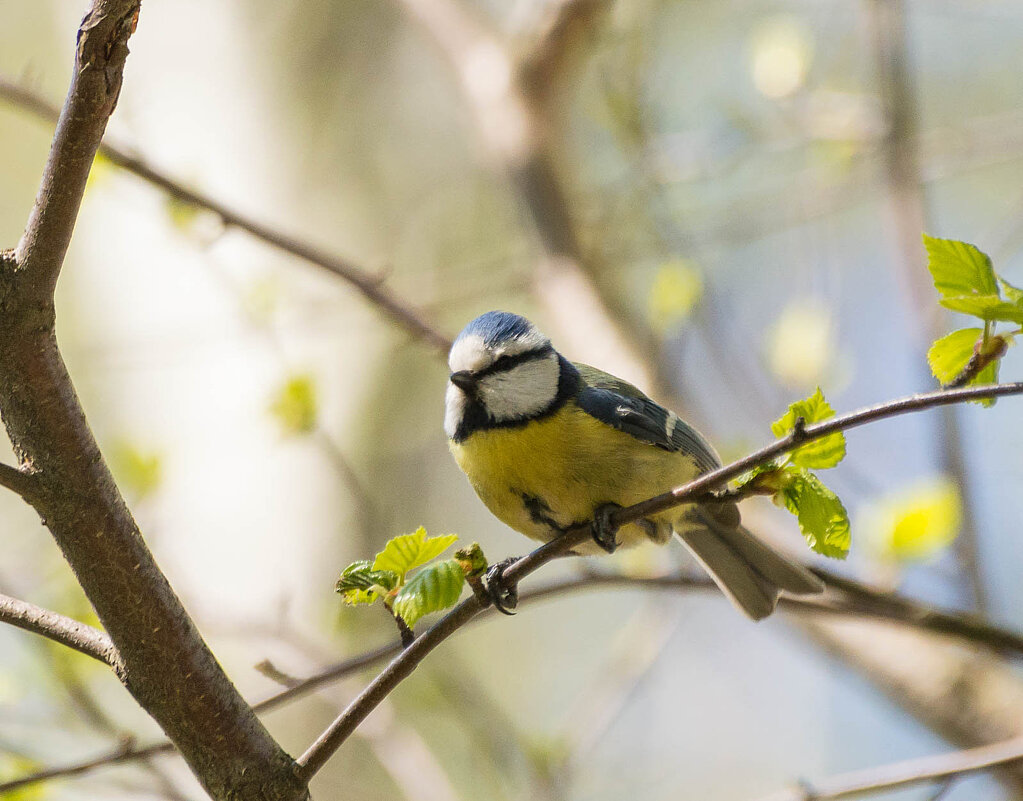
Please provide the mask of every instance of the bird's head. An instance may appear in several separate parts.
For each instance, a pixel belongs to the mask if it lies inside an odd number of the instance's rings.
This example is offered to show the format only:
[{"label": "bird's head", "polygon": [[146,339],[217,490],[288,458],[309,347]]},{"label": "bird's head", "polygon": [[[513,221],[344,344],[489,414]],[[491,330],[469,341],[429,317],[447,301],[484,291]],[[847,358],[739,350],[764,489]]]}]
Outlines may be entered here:
[{"label": "bird's head", "polygon": [[450,438],[459,441],[478,429],[518,424],[543,415],[560,403],[565,392],[562,367],[567,364],[552,347],[549,339],[525,318],[511,313],[492,311],[473,319],[458,336],[451,349],[448,362],[451,371],[446,398],[445,431]]}]

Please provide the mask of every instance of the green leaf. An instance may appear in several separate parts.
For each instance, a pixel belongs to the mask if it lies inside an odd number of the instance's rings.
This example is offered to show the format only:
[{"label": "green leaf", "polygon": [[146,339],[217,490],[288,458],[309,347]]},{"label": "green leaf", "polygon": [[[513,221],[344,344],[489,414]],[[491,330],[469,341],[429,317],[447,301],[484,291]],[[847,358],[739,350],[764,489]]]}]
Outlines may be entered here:
[{"label": "green leaf", "polygon": [[467,547],[459,549],[455,551],[454,557],[461,565],[465,576],[469,578],[475,578],[481,576],[488,568],[488,563],[480,545],[475,541]]},{"label": "green leaf", "polygon": [[928,254],[928,268],[931,273],[936,289],[944,296],[991,295],[998,295],[998,287],[990,259],[987,255],[971,244],[953,240],[935,238],[924,234],[923,241]]},{"label": "green leaf", "polygon": [[783,505],[796,516],[800,528],[808,544],[814,551],[831,558],[843,559],[848,555],[851,539],[850,523],[847,512],[837,495],[823,484],[815,475],[803,469],[789,467],[790,481],[775,497],[775,502]]},{"label": "green leaf", "polygon": [[1000,276],[997,276],[1000,287],[1005,296],[1009,301],[1018,305],[1023,303],[1023,290],[1016,287]]},{"label": "green leaf", "polygon": [[427,537],[425,527],[420,527],[413,533],[399,536],[389,540],[382,551],[378,553],[373,564],[374,570],[390,570],[403,577],[410,570],[436,557],[457,540],[457,535],[453,534]]},{"label": "green leaf", "polygon": [[316,429],[318,414],[317,390],[313,377],[308,374],[300,374],[291,377],[278,389],[269,409],[277,419],[286,434],[292,435],[309,433]]},{"label": "green leaf", "polygon": [[1002,321],[1023,324],[1023,302],[1013,303],[1003,300],[996,294],[985,295],[945,296],[939,301],[941,305],[951,310],[975,316],[988,321]]},{"label": "green leaf", "polygon": [[[820,469],[835,467],[846,455],[846,444],[843,432],[837,432],[796,448],[791,454],[791,462],[801,467]],[[772,432],[779,438],[792,431],[797,419],[801,417],[807,425],[827,419],[835,415],[833,408],[827,403],[819,386],[813,395],[804,400],[791,404],[786,414],[772,424]]]},{"label": "green leaf", "polygon": [[883,555],[902,561],[926,560],[944,549],[954,540],[960,529],[962,518],[962,503],[958,487],[946,478],[926,482],[897,493],[888,495],[873,504],[864,514],[864,522],[871,534],[871,540],[877,544]]},{"label": "green leaf", "polygon": [[927,359],[933,375],[943,385],[948,383],[960,375],[974,354],[977,343],[981,341],[984,331],[979,328],[965,328],[950,333],[934,342],[927,353]]},{"label": "green leaf", "polygon": [[376,570],[368,560],[363,560],[352,563],[343,570],[336,584],[336,590],[345,602],[351,605],[373,603],[376,599],[397,587],[400,582],[400,576],[391,570]]},{"label": "green leaf", "polygon": [[398,592],[394,599],[392,606],[393,611],[401,617],[410,628],[424,615],[451,607],[459,600],[464,582],[464,573],[461,563],[454,558],[422,567]]},{"label": "green leaf", "polygon": [[[969,386],[980,385],[994,384],[998,382],[998,376],[1000,365],[1000,359],[995,359],[983,368],[974,379],[969,382]],[[996,402],[997,398],[988,398],[972,401],[986,408],[993,406]]]}]

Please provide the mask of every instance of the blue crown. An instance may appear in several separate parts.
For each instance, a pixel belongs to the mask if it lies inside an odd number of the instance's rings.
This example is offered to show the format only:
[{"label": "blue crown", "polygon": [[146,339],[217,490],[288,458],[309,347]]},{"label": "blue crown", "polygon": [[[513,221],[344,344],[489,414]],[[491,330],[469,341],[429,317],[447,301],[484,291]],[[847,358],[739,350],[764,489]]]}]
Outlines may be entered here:
[{"label": "blue crown", "polygon": [[479,316],[468,323],[459,335],[455,342],[471,335],[479,336],[488,347],[512,339],[524,337],[535,330],[533,324],[523,317],[512,313],[497,311],[490,311]]}]

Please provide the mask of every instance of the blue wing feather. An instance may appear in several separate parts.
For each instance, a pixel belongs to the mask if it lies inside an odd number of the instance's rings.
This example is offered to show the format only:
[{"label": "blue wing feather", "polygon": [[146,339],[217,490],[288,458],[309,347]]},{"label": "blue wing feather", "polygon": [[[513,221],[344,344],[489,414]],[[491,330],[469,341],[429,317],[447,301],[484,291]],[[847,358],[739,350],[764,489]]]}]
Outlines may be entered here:
[{"label": "blue wing feather", "polygon": [[652,400],[630,384],[586,365],[577,365],[583,382],[576,399],[581,409],[593,417],[642,441],[663,449],[688,455],[694,459],[701,472],[710,471],[721,464],[713,449],[700,434],[670,411]]}]

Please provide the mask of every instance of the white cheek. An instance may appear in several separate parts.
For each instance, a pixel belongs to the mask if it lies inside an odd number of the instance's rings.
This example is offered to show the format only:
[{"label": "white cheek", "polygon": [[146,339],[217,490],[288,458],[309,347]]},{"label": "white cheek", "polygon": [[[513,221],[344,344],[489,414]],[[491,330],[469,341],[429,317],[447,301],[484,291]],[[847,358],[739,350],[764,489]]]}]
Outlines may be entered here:
[{"label": "white cheek", "polygon": [[479,394],[483,404],[492,418],[497,421],[528,418],[546,410],[556,398],[560,372],[556,354],[552,354],[545,359],[528,361],[506,372],[497,373],[487,377],[480,384]]},{"label": "white cheek", "polygon": [[446,393],[446,408],[444,426],[445,432],[449,438],[453,438],[464,415],[467,402],[466,396],[461,390],[449,382]]}]

